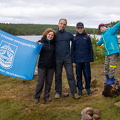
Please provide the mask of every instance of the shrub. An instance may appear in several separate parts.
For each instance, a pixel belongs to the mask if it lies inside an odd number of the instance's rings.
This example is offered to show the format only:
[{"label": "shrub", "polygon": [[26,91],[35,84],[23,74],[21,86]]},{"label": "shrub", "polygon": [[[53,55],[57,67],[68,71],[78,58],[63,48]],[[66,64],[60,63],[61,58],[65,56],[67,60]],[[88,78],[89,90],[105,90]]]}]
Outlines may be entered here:
[{"label": "shrub", "polygon": [[100,62],[100,63],[104,61],[105,54],[104,53],[104,46],[99,46],[95,43],[99,41],[98,40],[95,36],[93,39],[92,37],[92,43],[94,54],[94,61],[96,62]]}]

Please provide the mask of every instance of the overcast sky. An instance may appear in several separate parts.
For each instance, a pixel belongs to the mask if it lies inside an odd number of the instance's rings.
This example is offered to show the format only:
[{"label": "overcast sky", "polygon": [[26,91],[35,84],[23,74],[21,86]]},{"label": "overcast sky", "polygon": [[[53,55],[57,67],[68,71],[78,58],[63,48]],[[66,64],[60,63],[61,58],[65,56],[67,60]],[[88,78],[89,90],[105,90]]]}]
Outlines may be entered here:
[{"label": "overcast sky", "polygon": [[58,24],[58,20],[61,18],[66,18],[68,21],[68,25],[70,25],[75,26],[77,22],[83,22],[85,25],[85,27],[92,28],[97,28],[99,23],[109,23],[111,22],[120,20],[120,0],[75,0],[0,0],[0,23],[25,23],[44,24]]}]

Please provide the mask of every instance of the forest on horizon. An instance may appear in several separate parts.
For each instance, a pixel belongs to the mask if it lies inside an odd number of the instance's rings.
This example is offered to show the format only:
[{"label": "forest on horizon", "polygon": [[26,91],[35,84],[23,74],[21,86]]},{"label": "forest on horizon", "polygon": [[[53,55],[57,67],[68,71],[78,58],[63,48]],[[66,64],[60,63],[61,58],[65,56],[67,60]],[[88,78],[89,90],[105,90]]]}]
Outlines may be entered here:
[{"label": "forest on horizon", "polygon": [[[11,34],[16,35],[42,35],[43,31],[48,28],[52,28],[52,29],[56,30],[58,29],[58,25],[42,24],[23,24],[7,23],[0,23],[0,29]],[[96,28],[85,28],[87,33],[90,34],[99,34],[97,35],[101,34],[99,30]],[[74,34],[76,33],[76,31],[75,26],[67,26],[66,29],[67,30]],[[112,27],[110,26],[113,26],[114,25],[118,22],[120,21],[116,21],[117,22],[112,22],[105,25]],[[120,34],[120,31],[117,33]]]}]

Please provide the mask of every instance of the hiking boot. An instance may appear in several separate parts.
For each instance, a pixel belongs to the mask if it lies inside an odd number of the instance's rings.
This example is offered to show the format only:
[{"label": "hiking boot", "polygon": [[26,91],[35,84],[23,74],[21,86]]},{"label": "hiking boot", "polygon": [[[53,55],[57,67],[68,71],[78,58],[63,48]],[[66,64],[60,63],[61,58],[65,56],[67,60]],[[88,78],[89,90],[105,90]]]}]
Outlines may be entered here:
[{"label": "hiking boot", "polygon": [[60,99],[61,95],[60,97],[60,94],[56,93],[55,97],[56,99]]},{"label": "hiking boot", "polygon": [[78,89],[78,95],[81,96],[82,96],[82,90],[80,89]]},{"label": "hiking boot", "polygon": [[47,102],[51,102],[53,100],[49,98],[44,98],[44,101]]},{"label": "hiking boot", "polygon": [[92,95],[92,91],[90,89],[86,89],[88,95]]},{"label": "hiking boot", "polygon": [[35,98],[34,101],[34,103],[37,103],[41,100],[39,98]]},{"label": "hiking boot", "polygon": [[73,97],[76,99],[79,99],[81,97],[76,93],[74,95],[73,93]]}]

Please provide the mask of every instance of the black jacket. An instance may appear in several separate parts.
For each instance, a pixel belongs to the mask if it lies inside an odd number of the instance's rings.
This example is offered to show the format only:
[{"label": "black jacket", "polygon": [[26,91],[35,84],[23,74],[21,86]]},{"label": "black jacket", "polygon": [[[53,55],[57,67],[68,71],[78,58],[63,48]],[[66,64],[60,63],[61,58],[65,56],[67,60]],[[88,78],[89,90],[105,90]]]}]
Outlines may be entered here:
[{"label": "black jacket", "polygon": [[77,33],[75,37],[75,39],[72,44],[72,62],[74,63],[78,63],[81,62],[79,63],[84,62],[93,62],[93,52],[91,38],[85,33],[87,32],[85,32],[81,34]]},{"label": "black jacket", "polygon": [[55,41],[53,40],[50,41],[50,44],[45,38],[41,38],[41,40],[37,41],[43,43],[44,43],[40,53],[38,64],[38,68],[46,68],[44,69],[49,68],[55,68]]}]

